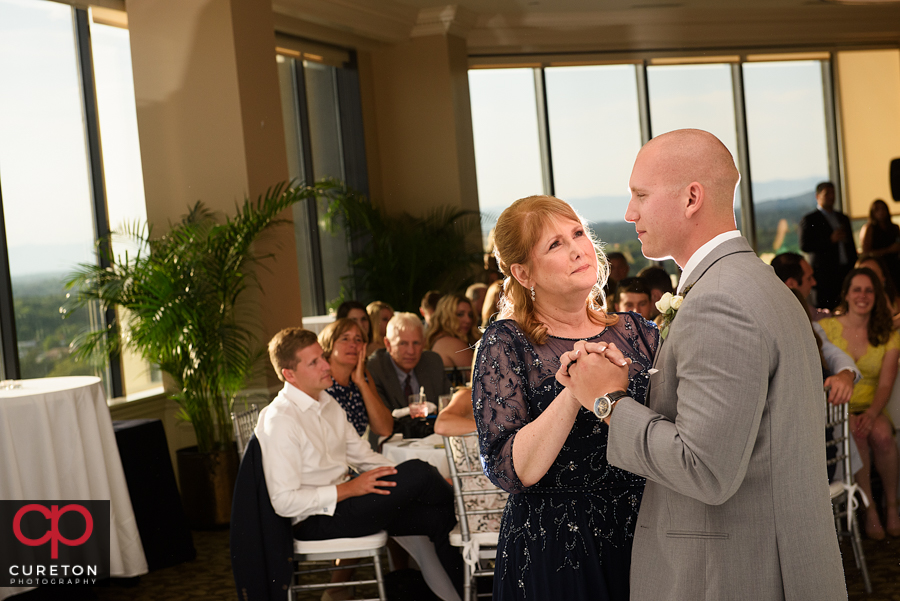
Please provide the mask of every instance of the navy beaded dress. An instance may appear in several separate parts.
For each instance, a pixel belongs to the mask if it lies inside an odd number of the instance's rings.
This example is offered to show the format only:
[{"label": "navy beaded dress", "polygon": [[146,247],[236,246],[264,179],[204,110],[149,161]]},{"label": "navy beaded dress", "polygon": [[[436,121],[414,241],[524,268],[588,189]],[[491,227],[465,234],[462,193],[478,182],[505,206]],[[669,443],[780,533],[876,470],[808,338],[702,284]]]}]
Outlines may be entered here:
[{"label": "navy beaded dress", "polygon": [[[493,600],[629,600],[629,574],[634,530],[645,479],[610,465],[606,460],[607,426],[582,407],[569,435],[552,466],[538,483],[525,488],[516,475],[511,452],[518,429],[533,421],[564,389],[555,378],[562,354],[571,350],[576,340],[550,336],[544,345],[533,345],[514,321],[504,319],[491,325],[483,335],[473,375],[473,403],[486,475],[498,486],[510,493],[501,524],[494,580]],[[614,343],[631,360],[629,395],[644,404],[649,383],[649,372],[660,339],[656,326],[635,313],[618,314],[619,321],[586,341]]]},{"label": "navy beaded dress", "polygon": [[344,410],[347,416],[348,421],[352,424],[360,436],[364,434],[368,425],[368,415],[361,392],[356,384],[351,380],[348,386],[344,386],[338,383],[332,378],[333,385],[325,390],[339,403]]}]

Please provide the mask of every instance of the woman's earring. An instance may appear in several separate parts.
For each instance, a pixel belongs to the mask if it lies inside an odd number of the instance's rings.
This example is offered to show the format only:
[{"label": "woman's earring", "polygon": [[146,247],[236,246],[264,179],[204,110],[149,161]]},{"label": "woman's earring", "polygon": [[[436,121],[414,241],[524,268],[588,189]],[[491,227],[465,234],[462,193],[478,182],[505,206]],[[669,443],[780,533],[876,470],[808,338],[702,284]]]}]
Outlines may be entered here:
[{"label": "woman's earring", "polygon": [[533,303],[535,300],[535,290],[533,285],[530,289],[531,295],[531,299]]}]

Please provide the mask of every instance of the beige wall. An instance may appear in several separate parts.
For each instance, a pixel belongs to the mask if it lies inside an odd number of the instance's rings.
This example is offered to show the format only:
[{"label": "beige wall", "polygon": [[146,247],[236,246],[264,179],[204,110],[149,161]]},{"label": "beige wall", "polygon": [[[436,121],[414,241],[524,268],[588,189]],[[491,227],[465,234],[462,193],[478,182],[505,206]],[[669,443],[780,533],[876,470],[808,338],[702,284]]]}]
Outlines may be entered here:
[{"label": "beige wall", "polygon": [[465,41],[453,35],[432,35],[417,38],[375,51],[361,60],[364,112],[364,119],[375,122],[376,135],[368,131],[369,170],[373,173],[372,197],[391,210],[420,214],[441,204],[478,211],[473,141],[467,76],[468,60]]},{"label": "beige wall", "polygon": [[845,170],[845,181],[848,199],[847,211],[851,218],[867,217],[870,204],[876,197],[887,201],[892,213],[900,213],[900,206],[891,201],[889,165],[891,159],[900,158],[900,50],[878,50],[874,51],[853,51],[837,53],[837,61]]},{"label": "beige wall", "polygon": [[[264,0],[194,0],[190,2],[171,2],[167,0],[127,0],[140,142],[149,222],[160,232],[186,212],[188,206],[199,200],[215,210],[228,215],[247,195],[254,199],[274,184],[289,179],[274,49],[275,43],[271,3]],[[261,344],[283,327],[301,324],[302,316],[293,227],[279,227],[257,246],[260,252],[277,254],[258,275],[265,294],[257,299]],[[268,384],[276,385],[275,376],[271,369],[265,371]],[[284,218],[292,219],[289,209]]]}]

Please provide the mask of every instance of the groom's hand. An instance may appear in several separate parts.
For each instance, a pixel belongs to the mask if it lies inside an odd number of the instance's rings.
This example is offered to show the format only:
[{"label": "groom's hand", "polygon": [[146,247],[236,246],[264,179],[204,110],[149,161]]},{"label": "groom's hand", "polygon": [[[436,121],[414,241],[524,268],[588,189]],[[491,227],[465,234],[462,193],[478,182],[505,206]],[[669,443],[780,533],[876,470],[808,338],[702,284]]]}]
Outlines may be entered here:
[{"label": "groom's hand", "polygon": [[582,406],[592,411],[595,399],[614,390],[626,390],[628,385],[628,365],[630,361],[626,359],[614,344],[598,343],[585,343],[579,340],[573,350],[561,356],[561,366],[556,379],[570,391]]}]

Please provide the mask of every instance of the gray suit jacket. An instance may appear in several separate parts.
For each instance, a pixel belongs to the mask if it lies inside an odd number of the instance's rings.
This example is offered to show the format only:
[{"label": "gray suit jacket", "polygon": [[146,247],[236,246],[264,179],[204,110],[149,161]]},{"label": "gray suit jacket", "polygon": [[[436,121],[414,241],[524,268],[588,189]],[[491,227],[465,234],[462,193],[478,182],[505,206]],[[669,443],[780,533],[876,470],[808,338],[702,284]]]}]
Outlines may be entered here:
[{"label": "gray suit jacket", "polygon": [[823,432],[825,423],[821,367],[807,316],[789,290],[754,253],[743,237],[721,243],[690,275],[693,283],[658,352],[646,407],[626,397],[615,406],[608,442],[609,463],[648,478],[635,533],[631,577],[631,600],[678,600],[845,600],[847,596],[828,490]]},{"label": "gray suit jacket", "polygon": [[[389,355],[385,349],[378,349],[367,359],[367,369],[372,375],[378,394],[391,411],[408,406],[408,400],[405,396]],[[419,362],[413,370],[420,386],[424,386],[427,400],[437,405],[439,395],[450,393],[449,381],[445,373],[442,358],[436,353],[425,350],[422,354]]]}]

